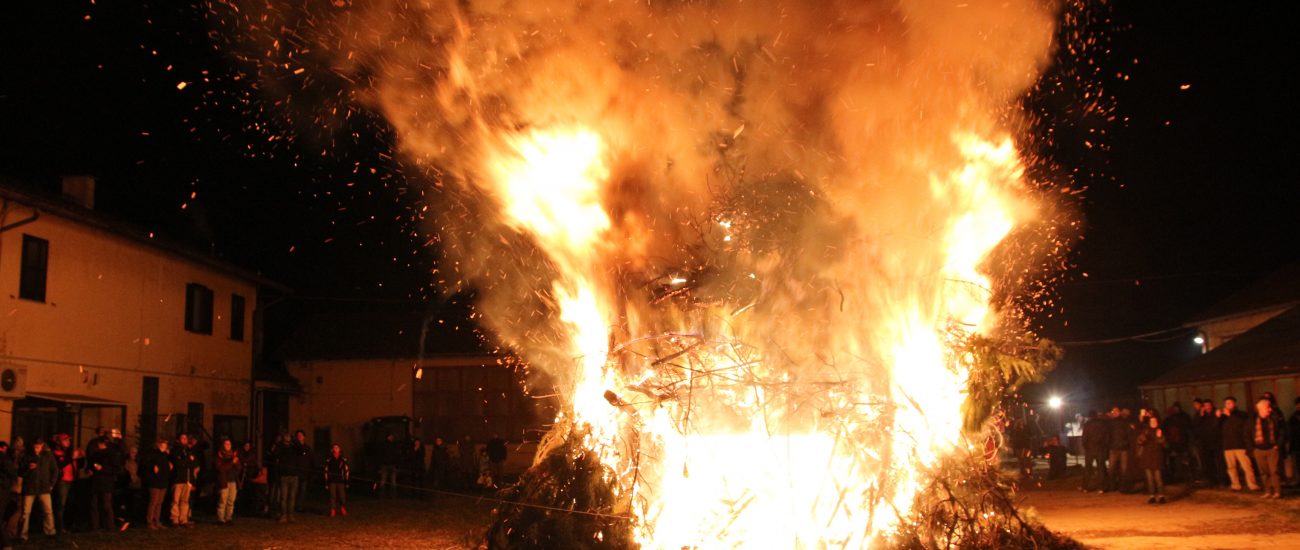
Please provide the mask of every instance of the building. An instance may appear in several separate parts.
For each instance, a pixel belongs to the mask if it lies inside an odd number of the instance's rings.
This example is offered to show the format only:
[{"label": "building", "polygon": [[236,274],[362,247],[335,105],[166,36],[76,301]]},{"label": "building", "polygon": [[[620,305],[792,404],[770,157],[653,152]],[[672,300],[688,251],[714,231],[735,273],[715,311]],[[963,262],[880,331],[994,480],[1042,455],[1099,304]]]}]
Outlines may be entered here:
[{"label": "building", "polygon": [[[447,311],[411,311],[403,307],[368,306],[347,311],[332,311],[308,316],[279,352],[287,369],[303,390],[290,400],[289,424],[304,430],[316,448],[338,443],[351,455],[362,451],[367,440],[382,439],[380,433],[367,433],[373,419],[384,417],[409,417],[411,434],[429,443],[435,436],[454,441],[467,436],[480,444],[496,434],[519,446],[540,436],[541,422],[554,416],[542,401],[524,394],[522,377],[507,355],[495,354],[475,329],[464,326],[466,313]],[[532,451],[512,454],[527,464]]]},{"label": "building", "polygon": [[1300,379],[1300,261],[1271,274],[1260,281],[1232,295],[1215,305],[1187,326],[1196,328],[1205,353],[1141,386],[1145,399],[1160,410],[1175,402],[1181,402],[1185,407],[1194,397],[1213,398],[1217,403],[1230,396],[1236,398],[1241,406],[1248,407],[1265,392],[1273,392],[1284,415],[1291,415]]},{"label": "building", "polygon": [[171,243],[94,210],[94,179],[74,176],[63,180],[63,197],[49,196],[14,181],[0,180],[0,356],[0,439],[46,437],[60,432],[72,434],[79,446],[100,427],[120,428],[130,441],[170,437],[182,431],[243,439],[249,437],[255,342],[259,336],[255,319],[260,289],[285,290],[271,281],[217,259]]}]

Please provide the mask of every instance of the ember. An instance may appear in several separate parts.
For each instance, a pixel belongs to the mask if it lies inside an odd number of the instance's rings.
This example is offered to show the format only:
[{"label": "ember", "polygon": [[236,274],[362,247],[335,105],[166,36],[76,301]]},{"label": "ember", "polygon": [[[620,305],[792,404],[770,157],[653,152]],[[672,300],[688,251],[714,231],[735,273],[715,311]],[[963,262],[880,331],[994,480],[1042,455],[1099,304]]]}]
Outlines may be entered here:
[{"label": "ember", "polygon": [[[982,463],[990,410],[1005,387],[1031,378],[1054,359],[1050,351],[1019,359],[1020,352],[1050,349],[1023,332],[1010,305],[1024,283],[1041,276],[1042,258],[1006,258],[995,253],[1008,241],[1033,238],[1033,224],[1051,224],[1018,155],[1016,99],[1035,82],[1051,53],[1056,4],[1034,0],[963,3],[920,1],[786,4],[781,2],[403,2],[363,3],[316,15],[308,26],[278,8],[243,6],[274,52],[284,42],[318,44],[294,58],[318,56],[346,81],[365,82],[364,99],[388,119],[407,158],[425,167],[447,198],[441,219],[443,251],[466,287],[477,289],[486,324],[527,359],[537,386],[556,386],[563,403],[553,434],[514,498],[595,513],[589,542],[657,548],[710,547],[860,547],[897,538],[922,544],[990,543],[968,528],[918,536],[915,526],[937,518],[980,522],[992,515],[1019,520],[1002,487],[984,464],[964,488],[946,487],[942,470]],[[496,544],[556,544],[506,509]],[[976,515],[934,502],[959,502],[977,486]]]}]

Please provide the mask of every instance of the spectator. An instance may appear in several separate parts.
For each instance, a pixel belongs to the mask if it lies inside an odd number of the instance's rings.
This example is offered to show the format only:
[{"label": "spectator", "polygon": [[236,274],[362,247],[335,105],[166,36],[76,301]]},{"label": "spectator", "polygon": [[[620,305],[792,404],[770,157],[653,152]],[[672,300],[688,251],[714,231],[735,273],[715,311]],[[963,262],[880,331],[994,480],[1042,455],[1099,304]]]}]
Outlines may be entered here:
[{"label": "spectator", "polygon": [[490,467],[493,480],[499,482],[502,477],[505,462],[508,454],[507,443],[499,434],[493,434],[492,438],[487,442],[486,449],[488,454]]},{"label": "spectator", "polygon": [[172,478],[172,465],[169,450],[169,442],[165,439],[159,439],[153,448],[146,453],[141,462],[141,479],[144,486],[148,490],[149,498],[146,514],[146,522],[149,529],[153,530],[162,529],[161,512],[164,500]]},{"label": "spectator", "polygon": [[424,494],[426,449],[422,442],[419,438],[414,438],[406,458],[406,462],[403,468],[408,472],[409,480],[410,490],[415,498],[424,499]]},{"label": "spectator", "polygon": [[222,525],[232,525],[236,498],[238,491],[238,484],[242,468],[239,455],[233,448],[233,443],[228,439],[224,439],[217,454],[215,467],[217,477],[216,482],[218,490],[217,521]]},{"label": "spectator", "polygon": [[143,485],[139,469],[140,465],[139,447],[131,446],[123,457],[122,466],[118,486],[124,498],[114,500],[119,502],[119,517],[129,521],[135,521],[143,516],[143,507],[147,501],[143,491]]},{"label": "spectator", "polygon": [[22,473],[19,469],[19,462],[26,454],[24,441],[21,436],[15,436],[2,458],[13,466],[16,478],[14,483],[9,489],[9,497],[11,510],[6,511],[7,515],[7,522],[2,526],[6,534],[6,539],[11,541],[17,538],[22,517],[23,496],[22,491]]},{"label": "spectator", "polygon": [[1107,419],[1096,411],[1090,411],[1087,418],[1082,427],[1082,442],[1085,458],[1083,482],[1080,489],[1085,492],[1094,490],[1101,494],[1107,486],[1106,461],[1109,448],[1107,439],[1108,433]]},{"label": "spectator", "polygon": [[268,479],[269,497],[268,510],[279,516],[283,512],[278,508],[283,499],[283,487],[280,481],[282,469],[279,464],[281,456],[285,454],[286,450],[291,444],[289,433],[281,433],[266,455],[265,459],[268,472]]},{"label": "spectator", "polygon": [[48,536],[56,535],[51,495],[55,483],[59,475],[57,464],[52,452],[47,448],[44,440],[39,438],[34,442],[30,451],[23,456],[18,464],[18,469],[22,477],[23,507],[20,540],[27,542],[31,515],[35,503],[39,501],[44,513],[43,533]]},{"label": "spectator", "polygon": [[15,463],[10,453],[8,443],[0,440],[0,548],[12,548],[8,527],[12,518],[17,515],[18,507],[14,501],[14,491],[19,479]]},{"label": "spectator", "polygon": [[91,530],[113,530],[116,522],[113,501],[113,493],[121,470],[116,454],[110,447],[110,441],[101,439],[97,442],[95,451],[88,456],[89,467],[93,472],[92,482],[91,523]]},{"label": "spectator", "polygon": [[1033,466],[1033,461],[1029,430],[1024,419],[1017,419],[1010,428],[1008,438],[1017,459],[1019,474],[1022,478],[1028,478],[1032,476]]},{"label": "spectator", "polygon": [[1190,445],[1191,439],[1192,425],[1190,416],[1183,411],[1180,403],[1175,402],[1166,410],[1167,414],[1161,426],[1166,444],[1165,453],[1168,461],[1169,471],[1176,479],[1192,479],[1194,475],[1192,467],[1193,462]]},{"label": "spectator", "polygon": [[396,497],[396,482],[398,465],[402,462],[402,453],[400,443],[395,440],[394,434],[390,433],[386,435],[385,441],[380,449],[378,473],[379,478],[376,490],[381,498],[387,496]]},{"label": "spectator", "polygon": [[1118,491],[1122,489],[1130,473],[1130,461],[1133,449],[1133,427],[1123,415],[1123,410],[1115,406],[1110,413],[1110,418],[1107,423],[1107,434],[1106,438],[1108,451],[1107,455],[1109,491]]},{"label": "spectator", "polygon": [[1218,486],[1223,484],[1226,467],[1222,445],[1222,439],[1221,412],[1216,409],[1213,402],[1207,399],[1202,401],[1199,413],[1195,419],[1193,427],[1201,459],[1202,470],[1201,475],[1203,480],[1213,486]]},{"label": "spectator", "polygon": [[279,523],[286,523],[294,521],[301,487],[300,479],[313,470],[312,463],[311,449],[306,443],[305,432],[299,429],[295,434],[293,442],[284,449],[280,456],[281,478],[281,501]]},{"label": "spectator", "polygon": [[172,503],[170,517],[173,526],[184,527],[194,527],[191,519],[190,498],[199,470],[197,459],[192,450],[190,438],[185,434],[180,434],[176,443],[171,450],[171,460],[172,470],[171,489]]},{"label": "spectator", "polygon": [[429,469],[432,487],[435,489],[445,489],[450,469],[450,454],[446,444],[441,437],[435,437],[431,450],[430,465]]},{"label": "spectator", "polygon": [[53,495],[54,512],[56,531],[66,534],[70,532],[65,520],[68,497],[76,477],[75,454],[72,444],[71,437],[67,434],[60,433],[54,436],[53,440],[54,446],[52,450],[60,473],[54,488]]},{"label": "spectator", "polygon": [[1296,398],[1294,403],[1295,407],[1293,412],[1288,421],[1289,447],[1291,474],[1292,479],[1300,477],[1300,398]]},{"label": "spectator", "polygon": [[479,477],[478,458],[478,452],[471,436],[466,434],[458,444],[458,459],[460,478],[461,476],[460,485],[467,489],[475,488],[476,484],[475,480]]},{"label": "spectator", "polygon": [[1227,471],[1233,492],[1242,490],[1237,468],[1244,470],[1248,487],[1252,491],[1260,490],[1247,450],[1251,448],[1253,436],[1251,426],[1250,417],[1241,411],[1236,410],[1236,402],[1234,398],[1230,397],[1224,399],[1224,406],[1220,414],[1221,418],[1222,442]]},{"label": "spectator", "polygon": [[1255,461],[1258,467],[1264,492],[1263,498],[1281,498],[1281,485],[1279,471],[1280,447],[1285,440],[1285,423],[1273,408],[1272,402],[1265,396],[1256,401],[1256,412],[1248,425]]},{"label": "spectator", "polygon": [[335,517],[337,513],[347,517],[346,503],[346,493],[347,485],[350,479],[350,469],[347,459],[343,456],[340,445],[336,444],[331,447],[330,456],[326,459],[325,472],[325,482],[329,493],[330,509],[330,517]]},{"label": "spectator", "polygon": [[482,489],[492,489],[496,487],[495,479],[492,476],[492,472],[489,455],[486,449],[480,451],[478,462],[479,466],[479,475],[476,481],[476,485]]},{"label": "spectator", "polygon": [[1137,453],[1137,464],[1144,472],[1149,496],[1148,503],[1153,504],[1164,504],[1166,500],[1162,475],[1162,471],[1165,461],[1164,453],[1166,442],[1158,417],[1150,414],[1147,419],[1147,423],[1136,437]]},{"label": "spectator", "polygon": [[237,507],[242,513],[250,515],[264,515],[268,512],[267,508],[268,488],[267,469],[258,463],[256,451],[251,441],[245,441],[241,447],[239,454],[243,465],[239,486],[239,490],[245,497],[236,501]]}]

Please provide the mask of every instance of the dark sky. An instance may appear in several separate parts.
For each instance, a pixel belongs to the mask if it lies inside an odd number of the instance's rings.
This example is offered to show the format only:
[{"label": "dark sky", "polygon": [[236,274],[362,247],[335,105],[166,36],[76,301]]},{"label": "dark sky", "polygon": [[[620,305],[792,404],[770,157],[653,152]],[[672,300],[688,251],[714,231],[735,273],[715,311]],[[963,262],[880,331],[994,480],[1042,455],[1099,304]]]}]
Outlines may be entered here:
[{"label": "dark sky", "polygon": [[[212,38],[202,8],[187,2],[55,2],[6,8],[0,27],[0,174],[54,187],[60,173],[91,173],[99,178],[99,208],[261,271],[292,286],[303,296],[421,300],[433,295],[431,238],[415,213],[431,199],[404,184],[400,164],[389,156],[391,137],[382,122],[361,114],[329,132],[291,127],[238,70]],[[1175,327],[1226,294],[1300,255],[1300,237],[1293,224],[1300,207],[1296,159],[1297,92],[1287,85],[1299,66],[1294,2],[1166,3],[1132,0],[1082,10],[1084,25],[1062,31],[1065,38],[1090,45],[1083,57],[1064,54],[1038,94],[1025,102],[1039,115],[1037,153],[1053,181],[1087,190],[1080,206],[1086,229],[1056,303],[1038,318],[1043,334],[1064,343],[1108,339]],[[1067,359],[1045,386],[1074,400],[1111,398],[1194,354],[1190,333],[1169,333],[1170,342],[1069,346]]]}]

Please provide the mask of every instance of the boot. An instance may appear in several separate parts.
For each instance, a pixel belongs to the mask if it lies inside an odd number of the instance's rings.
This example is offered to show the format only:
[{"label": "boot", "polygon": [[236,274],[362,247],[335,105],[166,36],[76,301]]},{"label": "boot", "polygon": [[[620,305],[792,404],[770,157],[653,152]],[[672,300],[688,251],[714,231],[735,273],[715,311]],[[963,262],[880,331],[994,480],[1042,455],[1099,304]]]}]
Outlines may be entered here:
[{"label": "boot", "polygon": [[336,515],[336,510],[333,508],[331,508],[329,514],[330,517],[335,517]]},{"label": "boot", "polygon": [[342,516],[347,517],[348,513],[345,506],[340,506],[340,511]]}]

